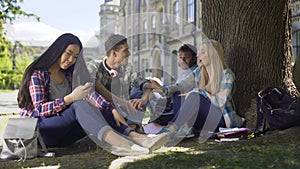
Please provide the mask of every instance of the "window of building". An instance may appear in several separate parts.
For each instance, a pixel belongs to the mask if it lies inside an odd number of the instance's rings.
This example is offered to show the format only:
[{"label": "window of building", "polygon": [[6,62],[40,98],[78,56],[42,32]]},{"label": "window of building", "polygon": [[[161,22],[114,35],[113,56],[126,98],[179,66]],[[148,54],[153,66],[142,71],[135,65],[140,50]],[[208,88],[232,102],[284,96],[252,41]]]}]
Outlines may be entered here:
[{"label": "window of building", "polygon": [[177,50],[173,50],[172,53],[172,58],[171,56],[172,60],[172,66],[171,64],[172,68],[172,74],[171,74],[176,80],[178,76],[177,73],[178,75],[178,54]]},{"label": "window of building", "polygon": [[295,30],[297,31],[294,31],[292,36],[293,50],[294,60],[296,60],[296,58],[300,56],[300,30]]},{"label": "window of building", "polygon": [[152,18],[152,32],[154,33],[156,29],[156,15],[153,15]]},{"label": "window of building", "polygon": [[141,4],[140,0],[134,2],[136,2],[136,10],[135,8],[136,13],[140,13],[141,11]]},{"label": "window of building", "polygon": [[132,46],[132,42],[133,41],[132,37],[133,39],[132,35],[131,31],[132,32],[130,28],[129,28],[127,33],[129,34],[127,34],[128,44],[130,44],[130,49]]},{"label": "window of building", "polygon": [[147,25],[146,19],[143,23],[143,33],[142,31],[143,35],[143,42],[146,42],[147,36],[147,28],[148,30]]},{"label": "window of building", "polygon": [[194,14],[195,16],[194,5],[195,5],[194,0],[188,0],[187,9],[187,17],[188,23],[194,22]]},{"label": "window of building", "polygon": [[142,69],[141,73],[142,71],[142,76],[145,77],[146,76],[150,76],[145,74],[147,69],[149,68],[149,63],[148,59],[143,58],[141,62],[143,63],[141,63],[142,65],[141,71]]},{"label": "window of building", "polygon": [[173,19],[174,29],[177,29],[179,26],[180,16],[180,12],[179,3],[180,2],[176,1],[173,6],[173,13],[174,17],[173,15],[174,21]]},{"label": "window of building", "polygon": [[127,15],[130,15],[132,10],[131,9],[131,0],[129,0],[127,3]]},{"label": "window of building", "polygon": [[[139,44],[140,46],[139,42],[140,43],[139,41],[138,28],[139,30],[138,26],[140,25],[136,24],[135,26],[136,32],[132,32],[133,36],[133,40],[134,48],[136,48]],[[132,31],[134,31],[133,29]]]},{"label": "window of building", "polygon": [[162,24],[166,24],[166,15],[164,9],[165,8],[161,8],[160,12],[160,16],[159,20],[160,22],[160,19]]}]

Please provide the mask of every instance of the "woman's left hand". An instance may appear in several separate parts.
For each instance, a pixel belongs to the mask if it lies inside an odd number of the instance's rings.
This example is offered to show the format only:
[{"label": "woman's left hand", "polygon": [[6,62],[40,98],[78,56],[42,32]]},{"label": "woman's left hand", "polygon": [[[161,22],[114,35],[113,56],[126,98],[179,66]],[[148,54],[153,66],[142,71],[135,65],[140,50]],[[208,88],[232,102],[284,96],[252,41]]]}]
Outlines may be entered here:
[{"label": "woman's left hand", "polygon": [[180,94],[177,96],[185,97],[185,100],[189,95],[189,94],[193,92],[194,91],[191,91],[186,93]]}]

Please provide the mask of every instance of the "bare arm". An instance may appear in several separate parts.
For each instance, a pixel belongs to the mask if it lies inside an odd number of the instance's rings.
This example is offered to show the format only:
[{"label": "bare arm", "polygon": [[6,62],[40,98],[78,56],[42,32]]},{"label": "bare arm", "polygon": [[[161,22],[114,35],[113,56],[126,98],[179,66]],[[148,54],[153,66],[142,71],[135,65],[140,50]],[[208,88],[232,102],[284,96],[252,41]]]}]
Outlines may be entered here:
[{"label": "bare arm", "polygon": [[95,87],[96,92],[97,92],[102,95],[105,99],[106,100],[113,103],[118,103],[116,104],[123,105],[127,103],[124,103],[124,101],[115,95],[107,89],[106,89],[104,85],[98,82],[96,82]]}]

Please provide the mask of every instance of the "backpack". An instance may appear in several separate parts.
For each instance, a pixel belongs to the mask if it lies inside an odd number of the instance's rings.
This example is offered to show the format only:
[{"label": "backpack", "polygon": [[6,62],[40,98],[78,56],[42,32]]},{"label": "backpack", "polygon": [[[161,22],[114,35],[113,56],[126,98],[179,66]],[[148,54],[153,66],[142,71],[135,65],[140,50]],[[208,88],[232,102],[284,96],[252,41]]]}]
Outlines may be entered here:
[{"label": "backpack", "polygon": [[[48,152],[46,147],[41,136],[40,136],[37,124],[38,118],[9,118],[3,137],[4,140],[2,150],[0,156],[0,160],[22,160],[23,162],[27,159],[34,158],[38,156],[49,157],[54,157],[56,153]],[[38,152],[38,141],[42,148],[42,152]]]},{"label": "backpack", "polygon": [[258,93],[257,102],[257,122],[255,131],[256,135],[265,133],[265,122],[268,122],[270,130],[283,130],[291,127],[300,125],[300,103],[292,96],[284,90],[280,88],[276,87],[268,87]]}]

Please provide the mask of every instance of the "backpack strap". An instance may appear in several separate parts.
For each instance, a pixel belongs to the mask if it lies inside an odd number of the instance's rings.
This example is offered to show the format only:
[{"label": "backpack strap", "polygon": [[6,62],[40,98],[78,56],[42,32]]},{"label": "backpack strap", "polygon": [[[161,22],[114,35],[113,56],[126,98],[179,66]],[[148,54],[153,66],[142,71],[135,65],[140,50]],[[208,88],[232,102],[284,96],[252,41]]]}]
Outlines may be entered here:
[{"label": "backpack strap", "polygon": [[42,152],[38,152],[40,153],[38,155],[42,157],[55,157],[55,153],[53,152],[49,152],[44,142],[42,137],[41,136],[38,128],[37,127],[38,136],[38,140],[41,146],[42,150]]}]

